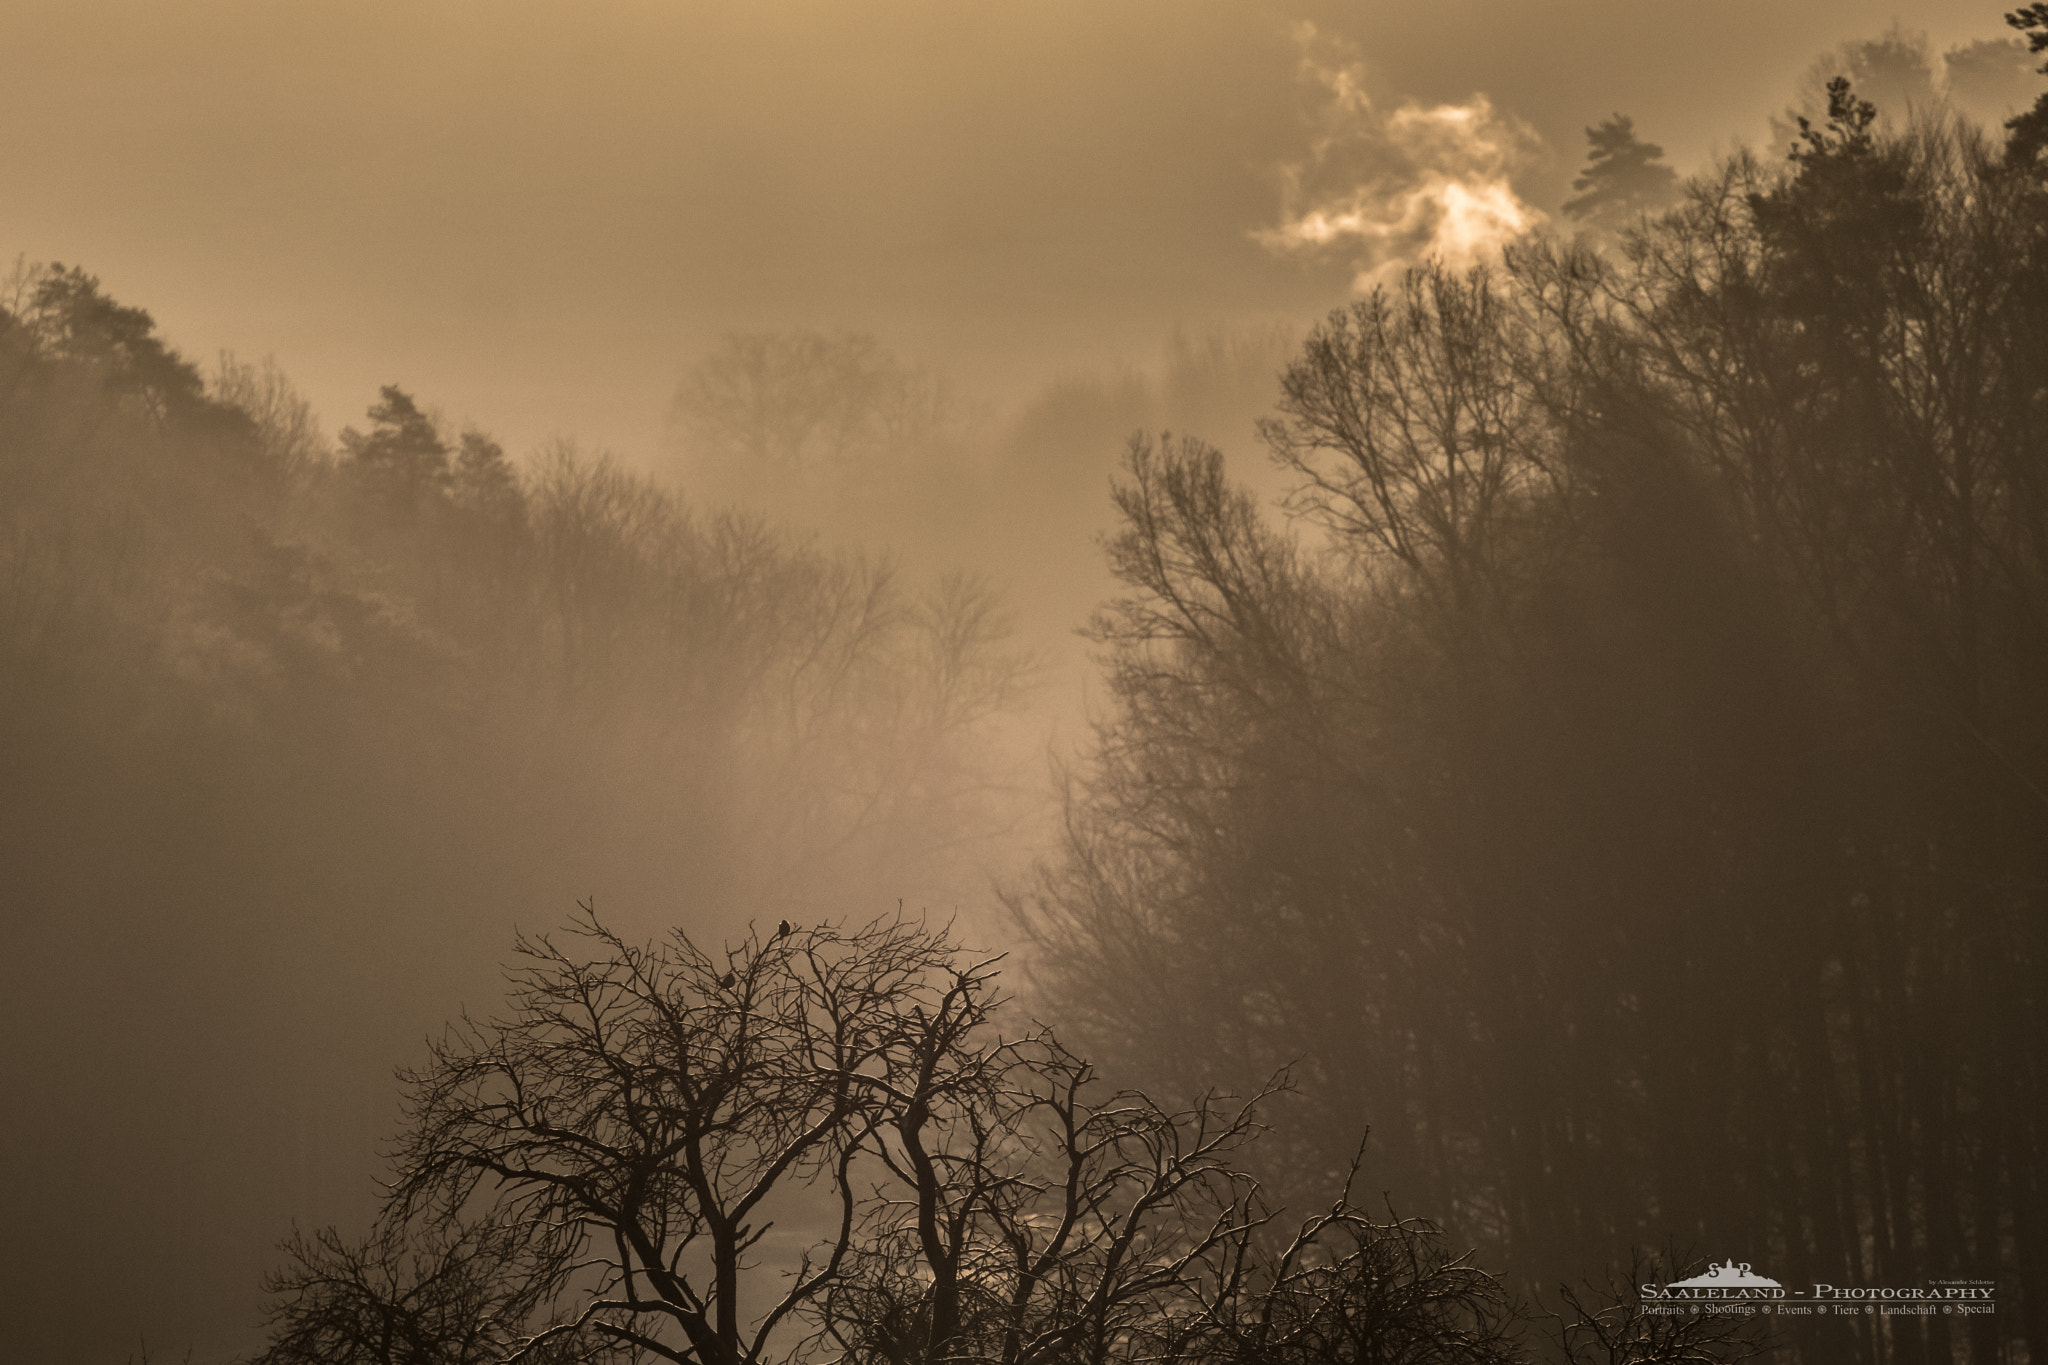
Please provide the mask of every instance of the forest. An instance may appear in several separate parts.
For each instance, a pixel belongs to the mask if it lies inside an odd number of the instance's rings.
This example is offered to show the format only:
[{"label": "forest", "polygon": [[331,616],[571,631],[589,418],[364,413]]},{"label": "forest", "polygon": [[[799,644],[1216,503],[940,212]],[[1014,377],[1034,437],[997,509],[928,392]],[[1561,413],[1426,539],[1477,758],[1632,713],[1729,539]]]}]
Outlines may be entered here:
[{"label": "forest", "polygon": [[2041,185],[2022,128],[2005,160],[1950,126],[1877,137],[1871,108],[1843,83],[1785,169],[1737,158],[1609,255],[1539,243],[1514,250],[1499,273],[1422,270],[1324,323],[1289,367],[1264,437],[1294,477],[1295,528],[1278,527],[1222,478],[1214,451],[1188,438],[1134,442],[1111,556],[1128,592],[1095,619],[1118,706],[1068,812],[1066,850],[1016,902],[1045,947],[1048,1001],[1088,1044],[1170,1087],[1235,1084],[1291,1061],[1311,1080],[1282,1128],[1305,1182],[1326,1172],[1345,1135],[1370,1123],[1380,1178],[1531,1282],[1678,1228],[1703,1245],[1752,1247],[1799,1283],[1848,1263],[1869,1280],[1917,1281],[1965,1263],[2020,1271],[2025,1319],[1891,1334],[1896,1359],[2000,1359],[2002,1331],[2042,1345],[2041,1233],[2044,735],[2044,288]]},{"label": "forest", "polygon": [[[202,369],[81,265],[23,265],[0,290],[0,851],[8,924],[5,1300],[10,1359],[361,1363],[666,1359],[698,1365],[1150,1365],[1781,1362],[2011,1365],[2048,1353],[2048,95],[2000,129],[1936,107],[1893,118],[1840,75],[1776,153],[1736,152],[1683,183],[1621,115],[1595,127],[1566,230],[1528,234],[1480,265],[1432,259],[1388,274],[1306,331],[1176,339],[1162,374],[1066,379],[998,423],[865,334],[737,333],[684,377],[671,409],[680,480],[559,438],[522,457],[394,382],[333,438],[279,367],[226,355]],[[1787,1285],[1996,1283],[1996,1313],[1743,1323],[1644,1317],[1636,1285],[1745,1261]],[[1048,716],[1039,683],[1076,660],[1079,625],[1094,685],[1088,714]],[[895,555],[842,547],[815,529],[837,517],[874,526]],[[1039,535],[1099,533],[1100,562],[1050,562]],[[2009,17],[2036,60],[2048,49],[2048,3]]]}]

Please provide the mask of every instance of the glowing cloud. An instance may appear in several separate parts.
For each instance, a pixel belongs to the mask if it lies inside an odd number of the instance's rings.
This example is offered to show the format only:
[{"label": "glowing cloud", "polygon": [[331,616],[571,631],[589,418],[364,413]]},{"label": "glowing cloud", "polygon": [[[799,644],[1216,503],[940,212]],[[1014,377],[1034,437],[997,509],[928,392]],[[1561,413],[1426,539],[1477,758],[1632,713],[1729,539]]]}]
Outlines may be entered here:
[{"label": "glowing cloud", "polygon": [[1387,275],[1432,255],[1460,268],[1479,262],[1538,225],[1544,216],[1517,196],[1509,177],[1541,143],[1533,131],[1477,93],[1465,104],[1426,106],[1410,103],[1383,113],[1366,93],[1362,64],[1334,59],[1344,55],[1305,21],[1295,29],[1302,51],[1300,76],[1322,96],[1314,116],[1317,129],[1305,161],[1281,166],[1282,210],[1280,225],[1253,232],[1253,237],[1275,253],[1348,253],[1356,259],[1355,289],[1365,293]]}]

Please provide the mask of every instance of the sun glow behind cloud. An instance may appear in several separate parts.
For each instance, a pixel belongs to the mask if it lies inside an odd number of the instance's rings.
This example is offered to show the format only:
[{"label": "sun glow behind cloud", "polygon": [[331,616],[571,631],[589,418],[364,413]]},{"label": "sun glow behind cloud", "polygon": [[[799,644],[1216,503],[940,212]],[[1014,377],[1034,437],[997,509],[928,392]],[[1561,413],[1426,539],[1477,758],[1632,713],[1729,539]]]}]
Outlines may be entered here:
[{"label": "sun glow behind cloud", "polygon": [[1405,104],[1384,113],[1367,94],[1362,65],[1304,21],[1295,30],[1302,51],[1299,78],[1319,92],[1315,134],[1306,160],[1281,166],[1281,223],[1252,235],[1274,253],[1350,254],[1355,262],[1354,288],[1364,293],[1390,274],[1432,256],[1456,267],[1475,265],[1542,223],[1543,214],[1519,198],[1510,177],[1541,145],[1533,130],[1476,93],[1464,104]]}]

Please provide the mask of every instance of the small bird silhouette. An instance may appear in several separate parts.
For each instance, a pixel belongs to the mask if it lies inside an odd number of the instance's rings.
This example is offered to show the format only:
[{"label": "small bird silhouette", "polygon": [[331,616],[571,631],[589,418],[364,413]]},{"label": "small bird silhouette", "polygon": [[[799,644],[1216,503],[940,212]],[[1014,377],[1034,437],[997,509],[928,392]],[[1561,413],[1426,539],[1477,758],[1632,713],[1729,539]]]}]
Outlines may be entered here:
[{"label": "small bird silhouette", "polygon": [[776,936],[778,940],[788,936],[793,932],[792,925],[785,919],[780,921],[778,930]]},{"label": "small bird silhouette", "polygon": [[719,979],[719,984],[722,988],[730,989],[736,984],[736,973],[729,971]]}]

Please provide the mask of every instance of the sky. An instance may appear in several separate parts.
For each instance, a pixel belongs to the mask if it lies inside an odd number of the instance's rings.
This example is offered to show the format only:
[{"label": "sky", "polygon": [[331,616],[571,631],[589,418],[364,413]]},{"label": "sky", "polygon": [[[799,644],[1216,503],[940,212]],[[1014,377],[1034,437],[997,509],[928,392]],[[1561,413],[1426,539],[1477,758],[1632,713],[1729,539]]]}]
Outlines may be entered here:
[{"label": "sky", "polygon": [[273,355],[336,430],[394,381],[520,451],[560,434],[644,460],[658,443],[676,377],[726,330],[808,327],[863,330],[975,390],[1001,398],[1071,369],[1149,356],[1169,331],[1318,316],[1388,253],[1443,245],[1414,216],[1461,215],[1470,235],[1552,219],[1584,152],[1583,127],[1619,110],[1685,170],[1765,128],[1817,53],[1899,22],[1943,47],[2003,33],[1996,10],[1917,0],[1883,12],[1845,0],[1680,5],[1674,0],[1364,0],[749,0],[345,0],[4,0],[8,41],[0,47],[0,255],[84,265],[120,300],[147,307],[188,357]]}]

